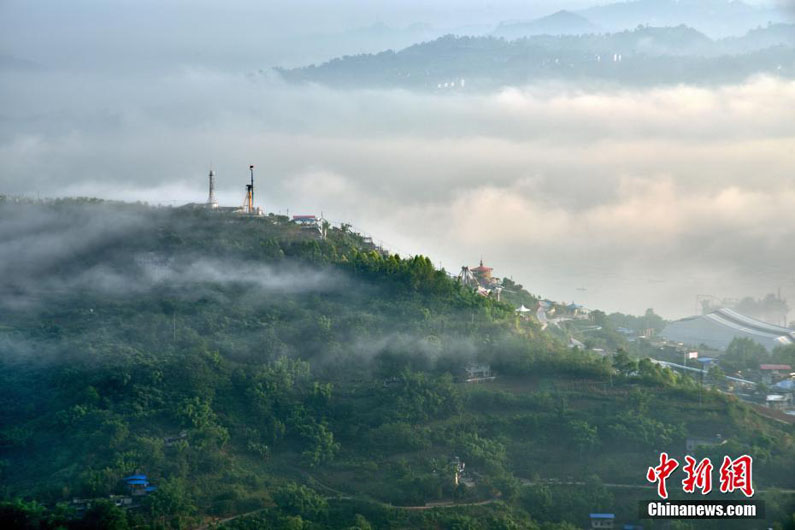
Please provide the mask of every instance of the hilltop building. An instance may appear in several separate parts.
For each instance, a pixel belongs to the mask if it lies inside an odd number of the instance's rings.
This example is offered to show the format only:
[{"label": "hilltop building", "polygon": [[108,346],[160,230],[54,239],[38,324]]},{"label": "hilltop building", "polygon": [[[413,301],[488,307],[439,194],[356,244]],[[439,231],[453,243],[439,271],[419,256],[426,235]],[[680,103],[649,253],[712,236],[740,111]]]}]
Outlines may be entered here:
[{"label": "hilltop building", "polygon": [[478,267],[470,269],[481,284],[491,284],[494,280],[492,277],[493,268],[485,266],[482,259],[481,259]]},{"label": "hilltop building", "polygon": [[572,302],[571,304],[566,305],[566,310],[573,318],[582,320],[586,320],[590,318],[590,310],[581,305]]},{"label": "hilltop building", "polygon": [[[294,215],[292,218],[292,222],[304,230],[317,231],[320,235],[322,239],[325,239],[327,235],[327,227],[328,225],[322,217],[319,218],[314,215]],[[364,238],[366,244],[367,243],[372,244],[372,238]]]},{"label": "hilltop building", "polygon": [[296,224],[303,228],[314,228],[318,226],[319,222],[318,218],[314,215],[292,215],[292,221]]},{"label": "hilltop building", "polygon": [[461,271],[457,277],[460,282],[465,286],[474,290],[479,294],[485,297],[494,296],[499,302],[501,292],[503,288],[501,279],[493,277],[492,274],[493,268],[485,266],[481,258],[479,266],[475,267],[462,266]]}]

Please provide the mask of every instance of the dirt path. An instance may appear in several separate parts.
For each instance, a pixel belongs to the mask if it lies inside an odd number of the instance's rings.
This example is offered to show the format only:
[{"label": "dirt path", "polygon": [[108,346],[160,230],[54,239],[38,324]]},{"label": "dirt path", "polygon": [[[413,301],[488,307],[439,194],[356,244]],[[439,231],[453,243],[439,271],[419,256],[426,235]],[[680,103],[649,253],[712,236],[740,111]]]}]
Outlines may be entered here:
[{"label": "dirt path", "polygon": [[[586,484],[585,482],[548,480],[532,481],[528,479],[519,479],[523,486],[542,485],[554,486],[565,485],[574,485],[581,486]],[[653,489],[657,486],[653,484],[629,484],[607,483],[603,483],[604,487],[613,488],[640,489]],[[790,489],[772,488],[776,491],[788,494],[795,494],[795,489]],[[756,490],[757,493],[765,493],[771,490],[767,489],[762,490]]]},{"label": "dirt path", "polygon": [[490,504],[500,500],[496,498],[481,501],[465,503],[460,503],[453,501],[444,501],[428,503],[421,506],[397,506],[389,505],[391,508],[409,510],[425,510],[439,508],[454,508],[470,506],[477,506]]},{"label": "dirt path", "polygon": [[242,517],[250,516],[263,511],[268,508],[261,508],[256,510],[228,517],[207,522],[195,528],[194,530],[207,530],[210,528],[214,528],[223,524]]},{"label": "dirt path", "polygon": [[[486,505],[496,502],[498,498],[485,499],[487,500],[471,502],[439,501],[417,506],[397,506],[377,501],[373,499],[366,500],[392,509],[416,511],[422,510],[454,508]],[[236,519],[256,514],[267,509],[267,507],[256,510],[212,521],[206,522],[193,530],[209,530]],[[532,481],[528,479],[519,479],[523,486],[541,485],[560,486],[581,486],[586,484],[585,482],[573,481],[562,481],[550,480]],[[315,478],[305,474],[319,487],[336,494],[334,498],[339,499],[350,499],[355,498],[320,482]],[[603,483],[604,487],[613,488],[642,489],[652,489],[657,486],[650,484],[631,484]],[[775,489],[777,491],[788,494],[795,494],[795,489]],[[759,493],[764,493],[769,490],[758,490]]]}]

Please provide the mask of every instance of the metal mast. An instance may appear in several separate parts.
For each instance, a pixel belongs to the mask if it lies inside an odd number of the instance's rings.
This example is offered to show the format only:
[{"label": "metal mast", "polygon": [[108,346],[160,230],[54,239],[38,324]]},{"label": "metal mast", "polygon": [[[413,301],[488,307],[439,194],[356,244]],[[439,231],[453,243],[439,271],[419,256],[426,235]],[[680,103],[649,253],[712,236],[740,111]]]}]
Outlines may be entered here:
[{"label": "metal mast", "polygon": [[250,165],[250,184],[247,185],[248,197],[248,213],[253,214],[254,212],[254,174],[253,169],[254,171],[254,165]]}]

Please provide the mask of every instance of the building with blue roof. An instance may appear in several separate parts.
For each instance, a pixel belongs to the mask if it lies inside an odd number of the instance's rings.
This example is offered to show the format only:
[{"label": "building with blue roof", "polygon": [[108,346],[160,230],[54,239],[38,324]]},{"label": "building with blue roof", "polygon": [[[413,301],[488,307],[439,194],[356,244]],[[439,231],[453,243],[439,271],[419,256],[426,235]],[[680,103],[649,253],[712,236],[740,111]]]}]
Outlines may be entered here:
[{"label": "building with blue roof", "polygon": [[145,495],[154,491],[158,488],[150,484],[146,474],[135,474],[124,478],[125,483],[130,491],[130,494],[134,496]]},{"label": "building with blue roof", "polygon": [[591,513],[589,515],[591,523],[591,529],[606,530],[611,530],[614,528],[615,518],[615,514],[611,513]]}]

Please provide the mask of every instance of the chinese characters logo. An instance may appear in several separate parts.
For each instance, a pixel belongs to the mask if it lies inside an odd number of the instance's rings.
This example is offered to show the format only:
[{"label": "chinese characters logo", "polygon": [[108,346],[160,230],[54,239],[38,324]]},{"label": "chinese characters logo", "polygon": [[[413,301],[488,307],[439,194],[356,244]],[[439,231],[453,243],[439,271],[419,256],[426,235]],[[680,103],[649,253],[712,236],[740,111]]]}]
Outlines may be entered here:
[{"label": "chinese characters logo", "polygon": [[[752,497],[754,493],[752,482],[752,456],[743,455],[735,459],[725,456],[719,470],[720,492],[725,493],[731,493],[738,490],[748,497]],[[686,476],[682,481],[683,492],[694,493],[698,489],[702,495],[706,495],[712,491],[712,472],[714,467],[709,457],[699,461],[688,455],[685,459],[685,464],[682,468]],[[668,492],[666,482],[671,475],[680,465],[678,461],[664,452],[660,454],[659,465],[647,468],[646,479],[652,483],[656,483],[658,496],[663,499],[668,499]]]}]

